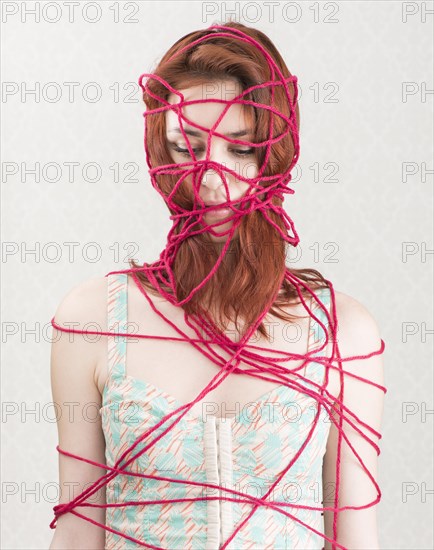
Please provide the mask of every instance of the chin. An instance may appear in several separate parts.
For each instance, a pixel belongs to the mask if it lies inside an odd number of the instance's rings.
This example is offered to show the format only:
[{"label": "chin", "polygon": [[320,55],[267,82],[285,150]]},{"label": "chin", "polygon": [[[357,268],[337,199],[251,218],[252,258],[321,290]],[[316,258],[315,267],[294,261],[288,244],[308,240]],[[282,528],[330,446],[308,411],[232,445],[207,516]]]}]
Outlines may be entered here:
[{"label": "chin", "polygon": [[[212,241],[216,243],[225,243],[228,238],[230,238],[230,234],[220,236],[214,235],[210,234],[209,232],[209,236]],[[220,225],[220,226],[214,228],[214,230],[218,232],[222,231],[226,231],[231,227],[232,223],[232,222],[229,223]],[[232,236],[232,239],[236,238],[238,234],[238,228],[237,228]]]}]

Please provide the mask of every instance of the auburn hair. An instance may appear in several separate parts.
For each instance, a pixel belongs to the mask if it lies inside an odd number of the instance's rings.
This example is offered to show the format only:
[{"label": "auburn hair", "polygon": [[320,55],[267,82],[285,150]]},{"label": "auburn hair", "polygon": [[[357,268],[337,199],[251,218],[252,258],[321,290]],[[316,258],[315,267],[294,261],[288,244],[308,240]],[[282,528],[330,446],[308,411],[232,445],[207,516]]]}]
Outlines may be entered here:
[{"label": "auburn hair", "polygon": [[[237,235],[233,236],[225,255],[214,276],[182,306],[187,314],[205,315],[224,330],[230,320],[242,336],[258,318],[272,298],[277,296],[267,313],[291,322],[296,317],[282,308],[296,300],[298,295],[293,285],[283,277],[287,269],[313,290],[329,286],[326,280],[317,269],[291,269],[286,264],[287,243],[257,209],[242,216]],[[162,58],[153,72],[177,90],[211,82],[234,80],[240,84],[242,90],[272,79],[266,58],[253,44],[223,36],[212,37],[174,56],[180,50],[204,36],[215,34],[206,29],[190,33],[177,41]],[[183,239],[172,265],[178,302],[182,300],[210,273],[218,258],[219,248],[206,231]],[[152,167],[174,163],[167,146],[165,110],[147,116],[146,142]],[[294,156],[294,144],[290,132],[274,144],[263,175],[270,176],[286,171]],[[261,44],[275,61],[285,78],[292,76],[278,50],[263,32],[231,20],[224,25],[244,32]],[[267,110],[244,105],[246,116],[255,118],[253,143],[269,140],[268,130],[271,113]],[[290,108],[282,86],[274,86],[273,106],[289,118]],[[242,98],[270,106],[270,86],[251,91]],[[182,184],[171,198],[176,204],[191,209],[194,199]],[[179,176],[165,174],[158,176],[158,186],[166,197],[173,189]],[[152,93],[167,100],[170,91],[156,79],[148,79],[147,86]],[[142,271],[135,271],[136,275],[147,291],[153,294],[159,294]],[[284,132],[286,122],[276,115],[273,119],[273,137]],[[162,107],[161,103],[145,91],[142,98],[148,109]],[[266,212],[275,224],[285,233],[285,226],[281,217],[270,210]],[[261,166],[265,153],[265,147],[255,147],[256,162]],[[263,320],[256,330],[269,341],[269,336]],[[274,205],[282,206],[282,199],[275,195],[271,198]],[[296,121],[299,128],[299,109],[297,101],[295,105]],[[294,97],[294,84],[288,83],[292,100]],[[133,259],[129,259],[130,267],[141,268]],[[272,179],[260,184],[266,188]],[[218,313],[213,317],[209,305]],[[244,325],[240,330],[238,323],[241,318]],[[167,272],[159,280],[168,280]],[[181,223],[175,235],[183,229]],[[302,288],[303,295],[308,292]]]}]

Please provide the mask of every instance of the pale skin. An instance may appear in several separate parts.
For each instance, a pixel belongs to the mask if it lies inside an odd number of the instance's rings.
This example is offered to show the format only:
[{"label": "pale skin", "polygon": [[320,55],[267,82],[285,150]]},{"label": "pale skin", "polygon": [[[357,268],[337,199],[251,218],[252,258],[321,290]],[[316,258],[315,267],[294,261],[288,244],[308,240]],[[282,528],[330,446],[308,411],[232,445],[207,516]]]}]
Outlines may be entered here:
[{"label": "pale skin", "polygon": [[[87,421],[81,412],[90,402],[95,404],[93,411],[102,406],[102,393],[107,380],[107,336],[93,343],[83,335],[66,333],[53,328],[53,341],[51,355],[51,377],[53,398],[62,413],[58,422],[59,446],[63,449],[105,465],[105,443],[100,416],[96,414],[96,421]],[[186,403],[193,400],[216,372],[216,366],[189,344],[144,339],[127,344],[127,375],[150,382]],[[338,324],[338,343],[342,357],[364,355],[379,349],[381,344],[379,329],[375,320],[368,310],[354,298],[335,290]],[[79,330],[92,321],[105,332],[115,329],[107,326],[107,277],[97,277],[83,282],[68,292],[59,305],[55,314],[56,323],[67,328],[70,321]],[[206,399],[207,413],[219,416],[233,416],[231,412],[255,400],[278,384],[242,375],[227,378]],[[337,542],[350,549],[379,550],[376,506],[367,509],[339,513]],[[70,513],[59,518],[50,549],[104,549],[106,531]],[[340,481],[340,506],[366,504],[376,498],[375,488],[349,447],[342,442]],[[384,395],[381,390],[346,375],[344,404],[361,420],[381,433]],[[104,470],[59,454],[59,482],[63,492],[59,502],[67,502],[107,472]],[[128,318],[141,334],[176,336],[175,332],[151,310],[133,280],[129,277],[128,300]],[[308,317],[296,320],[299,330],[298,337],[290,341],[284,337],[286,322],[277,318],[267,317],[273,337],[271,343],[262,338],[254,340],[251,344],[293,353],[305,353],[308,329]],[[323,468],[324,506],[333,506],[332,491],[336,461],[337,428],[331,424]],[[356,374],[384,386],[382,355],[377,355],[372,358],[341,363],[345,373]],[[344,432],[372,475],[376,480],[378,459],[375,449],[344,422]],[[251,158],[235,157],[233,151],[234,145],[220,138],[212,137],[212,158],[231,168],[238,162],[251,162]],[[225,189],[216,173],[206,175],[199,190],[204,201],[226,201]],[[193,105],[187,117],[209,128],[222,110],[222,104]],[[183,321],[183,311],[173,306],[165,299],[152,297],[155,304],[169,319],[189,334],[194,335]],[[246,121],[237,106],[233,105],[218,130],[222,133],[245,130]],[[248,185],[228,176],[231,201],[240,198],[247,191]],[[104,525],[105,509],[78,507],[77,511]],[[327,389],[335,398],[339,392],[339,381],[335,370],[331,370]],[[325,512],[325,535],[332,539],[332,514]],[[301,305],[288,304],[286,311],[302,316],[306,314]],[[182,146],[182,135],[168,132],[167,139]],[[205,138],[189,136],[193,147],[204,146]],[[105,492],[101,489],[91,502],[105,504]],[[200,97],[204,89],[188,89],[189,99]],[[198,401],[190,411],[204,414],[204,403]],[[65,403],[77,403],[73,420],[69,419],[70,408]],[[237,339],[232,323],[226,332],[230,338]],[[179,158],[173,150],[174,162],[185,162],[186,156]],[[215,243],[221,243],[225,238],[212,236]],[[289,361],[289,368],[296,366],[300,362]],[[214,87],[217,98],[223,88]],[[75,484],[74,494],[66,488]],[[236,145],[240,149],[248,150],[246,145]],[[378,443],[374,435],[364,430],[368,435]],[[326,542],[325,549],[330,550],[332,545]]]},{"label": "pale skin", "polygon": [[[258,174],[253,148],[243,144],[237,144],[218,136],[212,135],[210,142],[210,150],[209,159],[247,178],[253,178]],[[250,184],[228,172],[224,172],[228,186],[229,197],[222,180],[216,169],[209,169],[205,174],[199,189],[199,196],[205,202],[223,203],[227,201],[236,201],[246,194]],[[235,81],[211,82],[180,90],[186,102],[205,99],[231,100],[242,91]],[[240,104],[232,104],[214,131],[233,139],[248,141],[253,139],[253,129],[246,117]],[[166,113],[166,134],[169,150],[174,162],[179,164],[191,161],[186,142],[181,132],[177,115],[169,109]],[[211,101],[207,103],[197,103],[184,106],[183,111],[186,118],[208,129],[213,127],[226,105]],[[205,160],[208,133],[192,126],[184,121],[183,126],[198,161]],[[232,221],[216,226],[214,229],[219,235],[209,234],[214,243],[224,243],[228,236],[219,234],[228,229],[232,225]],[[210,224],[219,221],[208,211],[205,215],[205,221]],[[168,99],[169,103],[179,103],[179,98],[174,94],[170,94]],[[192,188],[192,175],[186,180]]]}]

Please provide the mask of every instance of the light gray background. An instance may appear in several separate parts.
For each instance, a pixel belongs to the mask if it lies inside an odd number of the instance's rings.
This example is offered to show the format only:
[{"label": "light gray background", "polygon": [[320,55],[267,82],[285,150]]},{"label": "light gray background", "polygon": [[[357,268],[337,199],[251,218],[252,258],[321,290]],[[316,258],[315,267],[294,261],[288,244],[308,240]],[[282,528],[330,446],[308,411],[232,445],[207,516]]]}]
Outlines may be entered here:
[{"label": "light gray background", "polygon": [[[125,243],[138,243],[134,256],[142,262],[157,260],[170,226],[166,206],[150,185],[143,147],[143,109],[136,81],[142,72],[151,72],[161,55],[181,36],[225,19],[224,7],[234,9],[235,3],[171,2],[118,3],[121,23],[113,23],[115,2],[100,2],[101,19],[94,24],[84,21],[80,5],[71,24],[64,3],[59,2],[61,18],[56,24],[30,15],[23,21],[22,2],[15,3],[19,12],[2,23],[2,81],[20,90],[14,95],[3,96],[2,240],[10,254],[2,254],[2,318],[2,549],[47,548],[54,533],[49,528],[57,480],[57,432],[50,403],[50,320],[63,296],[81,281],[127,267]],[[433,88],[432,15],[422,12],[433,8],[433,3],[365,2],[298,2],[299,20],[291,22],[296,10],[283,13],[286,2],[275,8],[273,21],[266,2],[238,3],[242,22],[258,27],[270,36],[301,85],[301,154],[293,196],[286,195],[285,204],[301,238],[301,257],[294,267],[317,267],[340,290],[362,302],[377,319],[385,343],[386,400],[379,479],[383,495],[379,510],[380,543],[383,549],[428,549],[433,547],[432,508],[432,468],[432,415],[424,415],[424,409],[432,409],[432,334],[423,334],[424,327],[432,330],[432,255],[423,252],[432,248],[432,174],[422,175],[423,162],[431,171],[433,96],[422,91]],[[55,88],[50,88],[36,100],[31,94],[21,99],[19,91],[58,82],[62,95],[58,102],[50,102]],[[112,167],[116,162],[121,166],[121,181],[129,172],[122,169],[125,163],[136,163],[138,182],[114,182]],[[80,176],[82,168],[89,161],[101,164],[101,180],[89,183]],[[85,102],[81,93],[88,82],[97,82],[103,92],[100,102]],[[64,168],[59,182],[48,182],[41,169],[51,161]],[[21,163],[30,168],[40,162],[40,182],[30,175],[23,181]],[[402,166],[406,162],[414,163],[417,172],[402,182]],[[64,162],[80,163],[74,181],[69,181]],[[327,182],[327,162],[339,166],[336,182]],[[65,82],[79,82],[74,101],[69,103]],[[402,100],[402,82],[412,83],[415,93]],[[16,163],[19,173],[5,177],[5,163]],[[95,248],[86,247],[93,242],[99,247],[101,259],[92,261]],[[69,259],[67,241],[79,243]],[[119,82],[120,100],[115,102],[112,88]],[[403,259],[404,242],[414,252]],[[129,13],[138,23],[121,22]],[[320,166],[318,182],[314,177],[315,162]],[[124,100],[134,88],[133,103]],[[213,16],[205,17],[204,10],[216,10]],[[39,246],[36,256],[24,253]],[[403,21],[405,9],[415,13]],[[403,329],[415,333],[403,339]],[[338,22],[325,23],[327,14]],[[36,327],[36,336],[25,332]],[[403,417],[403,407],[412,414]],[[119,246],[120,258],[113,252]]]}]

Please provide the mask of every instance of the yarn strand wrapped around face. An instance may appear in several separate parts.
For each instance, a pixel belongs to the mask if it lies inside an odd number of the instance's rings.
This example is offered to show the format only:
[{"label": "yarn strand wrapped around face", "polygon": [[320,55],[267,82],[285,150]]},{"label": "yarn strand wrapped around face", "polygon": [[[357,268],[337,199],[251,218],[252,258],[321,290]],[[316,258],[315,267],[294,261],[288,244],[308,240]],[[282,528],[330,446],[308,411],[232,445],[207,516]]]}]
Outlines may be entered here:
[{"label": "yarn strand wrapped around face", "polygon": [[[146,158],[152,185],[163,198],[171,212],[172,227],[168,234],[166,246],[156,262],[139,267],[110,272],[106,275],[129,273],[152,309],[181,335],[179,340],[187,342],[217,365],[217,373],[193,401],[170,412],[153,427],[144,431],[113,465],[101,464],[56,447],[59,453],[105,469],[107,473],[69,502],[56,505],[53,509],[55,516],[50,526],[53,530],[60,515],[71,513],[144,548],[162,548],[97,522],[76,511],[77,507],[98,506],[87,501],[99,490],[119,475],[157,479],[221,490],[222,496],[204,496],[193,500],[224,500],[251,504],[251,511],[219,547],[224,550],[258,508],[268,507],[321,536],[332,544],[333,549],[346,549],[337,540],[337,516],[344,510],[361,510],[377,504],[381,498],[380,488],[343,431],[344,422],[351,426],[380,454],[380,448],[356,424],[364,427],[379,439],[382,435],[363,422],[343,404],[344,382],[343,362],[371,357],[383,353],[384,343],[382,339],[380,349],[363,356],[342,358],[337,344],[337,323],[333,285],[328,281],[332,301],[331,315],[305,282],[286,268],[280,282],[287,281],[293,286],[305,310],[311,314],[303,293],[310,294],[318,307],[324,312],[330,327],[332,345],[330,358],[325,355],[314,357],[327,368],[324,384],[310,389],[302,384],[303,377],[299,372],[310,360],[312,351],[302,356],[278,350],[286,359],[303,358],[303,364],[293,370],[279,366],[275,358],[261,356],[261,365],[256,360],[257,356],[248,343],[276,299],[276,294],[270,297],[268,305],[238,342],[234,342],[216,328],[210,319],[200,315],[185,316],[186,323],[198,336],[192,339],[158,310],[139,281],[137,273],[142,273],[157,292],[172,304],[180,307],[186,304],[214,275],[222,261],[234,236],[244,217],[258,210],[287,244],[297,247],[299,239],[292,220],[274,197],[284,200],[284,195],[295,193],[288,185],[292,178],[291,172],[299,157],[299,136],[295,110],[298,97],[297,76],[285,77],[273,58],[259,42],[239,29],[222,25],[212,25],[206,34],[178,51],[177,55],[207,40],[224,37],[254,45],[267,61],[271,77],[269,81],[257,83],[244,89],[232,99],[207,99],[187,101],[182,93],[156,74],[145,73],[140,76],[139,85],[144,92],[162,105],[144,112]],[[186,415],[193,405],[201,400],[231,374],[244,374],[283,384],[307,394],[317,400],[317,411],[312,428],[294,458],[281,470],[263,499],[213,483],[202,483],[180,478],[176,479],[130,471],[127,467],[149,450]],[[301,455],[313,434],[322,408],[326,411],[339,432],[338,455],[336,462],[336,483],[333,506],[312,506],[272,500],[267,497]],[[206,231],[211,235],[227,236],[215,265],[208,275],[183,298],[179,299],[173,268],[180,246],[186,239]],[[167,111],[175,113],[191,159],[183,163],[169,163],[153,167],[146,137],[148,117]],[[339,507],[340,453],[342,438],[348,444],[376,489],[377,498],[365,505]],[[237,104],[255,110],[264,109],[269,117],[268,138],[259,142],[231,139],[216,130],[230,107]],[[212,136],[227,140],[234,144],[257,148],[263,161],[254,177],[249,177],[209,158]],[[217,207],[231,208],[231,214],[223,223],[233,222],[230,228],[222,232],[214,231],[222,222],[206,223],[204,216],[217,208],[205,204],[198,192],[205,173],[210,169],[215,171],[222,180],[228,200]],[[193,104],[217,102],[225,106],[212,128],[203,127],[185,116],[183,108]],[[284,173],[265,175],[273,146],[289,134],[295,151]],[[302,521],[296,514],[297,509],[304,509],[333,512],[333,538],[328,537]],[[208,134],[205,159],[198,159],[185,131],[184,123]],[[192,179],[193,207],[188,210],[173,199],[188,179]],[[249,186],[243,197],[231,200],[227,177],[233,177]],[[52,317],[52,326],[61,331],[86,334],[126,337],[129,332],[80,331],[59,326]],[[339,372],[340,392],[338,400],[326,390],[331,369]],[[149,85],[150,80],[155,80],[179,100],[175,104],[152,92]],[[273,105],[275,91],[279,86],[284,92],[289,109],[289,117]],[[255,90],[268,89],[270,101],[266,104],[247,99]],[[168,176],[179,178],[170,193],[164,192],[159,179]],[[144,507],[149,501],[129,501],[99,507]],[[278,117],[285,125],[284,131],[275,136],[274,117]],[[326,335],[326,341],[318,351],[328,348],[329,334],[321,320],[314,316]],[[357,375],[360,381],[370,384],[385,392],[386,388]],[[167,425],[164,431],[152,439],[152,433],[162,425]],[[216,345],[231,356],[229,360],[216,352]],[[191,499],[165,499],[165,503],[187,501]],[[134,338],[153,338],[148,335],[134,334]],[[278,224],[272,219],[279,216],[283,224]]]},{"label": "yarn strand wrapped around face", "polygon": [[[291,179],[291,171],[299,157],[299,136],[295,112],[295,106],[298,98],[297,77],[293,75],[286,79],[274,60],[258,42],[236,29],[228,29],[232,32],[215,32],[207,37],[215,38],[219,36],[234,37],[234,30],[238,35],[238,40],[251,42],[258,48],[268,61],[273,80],[251,86],[244,90],[232,100],[214,99],[204,99],[191,102],[185,100],[183,94],[166,83],[157,75],[145,73],[138,79],[142,90],[165,106],[145,111],[145,137],[147,130],[147,117],[170,109],[176,113],[181,131],[188,148],[192,161],[180,164],[176,163],[153,167],[150,162],[150,155],[146,138],[145,143],[146,156],[152,185],[163,198],[174,213],[170,217],[175,223],[169,235],[167,246],[160,256],[161,261],[146,271],[148,279],[168,300],[181,307],[212,278],[227,250],[231,239],[240,223],[243,216],[255,210],[261,211],[262,215],[273,226],[283,239],[293,246],[297,246],[299,239],[292,220],[281,206],[273,205],[272,197],[277,195],[283,202],[284,194],[293,194],[294,190],[289,187],[288,183]],[[215,235],[214,227],[220,225],[218,222],[201,229],[192,230],[197,214],[201,222],[206,213],[216,208],[206,208],[197,191],[205,172],[210,169],[215,170],[222,179],[227,197],[230,197],[225,172],[249,184],[250,188],[244,197],[238,201],[228,201],[219,206],[229,207],[233,214],[224,222],[233,221],[231,228],[218,234],[229,235],[214,268],[208,275],[184,300],[176,301],[175,280],[164,281],[173,291],[167,294],[153,275],[153,271],[161,272],[162,266],[167,273],[172,273],[171,264],[176,256],[181,242],[188,237],[208,230],[211,234]],[[281,118],[287,124],[284,132],[273,138],[274,120],[271,115],[267,140],[257,143],[228,138],[215,130],[232,104],[248,105],[258,109],[263,109]],[[241,144],[256,148],[265,147],[265,157],[256,177],[249,178],[209,159],[210,145],[213,136],[225,139],[235,144]],[[187,177],[193,176],[194,205],[192,210],[185,210],[162,192],[157,180],[159,175],[171,175],[180,176],[171,193],[172,196]],[[294,146],[294,155],[285,173],[266,176],[262,175],[268,162],[272,145],[284,137],[290,132]],[[193,103],[211,103],[209,102],[226,103],[226,106],[212,128],[205,128],[189,119],[182,113],[182,108]],[[185,132],[183,120],[190,125],[208,133],[206,156],[205,160],[197,160],[195,153]],[[171,104],[163,98],[155,95],[143,81],[144,76],[157,80],[168,90],[180,99],[179,103]],[[274,89],[277,85],[283,88],[289,107],[290,117],[280,112],[273,105]],[[271,105],[261,104],[243,98],[254,90],[270,87]],[[283,231],[269,216],[271,210],[282,218],[287,231]],[[187,48],[192,48],[208,38],[205,36],[189,44]],[[291,98],[288,83],[293,83],[294,98]],[[179,234],[175,233],[181,223],[184,229]],[[225,30],[225,27],[216,25],[210,28]],[[261,187],[261,182],[267,184],[267,188]],[[185,48],[178,51],[179,56]]]}]

